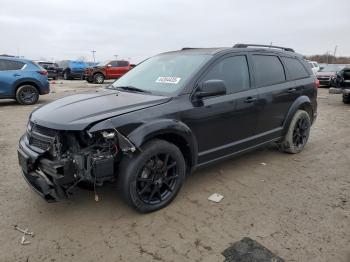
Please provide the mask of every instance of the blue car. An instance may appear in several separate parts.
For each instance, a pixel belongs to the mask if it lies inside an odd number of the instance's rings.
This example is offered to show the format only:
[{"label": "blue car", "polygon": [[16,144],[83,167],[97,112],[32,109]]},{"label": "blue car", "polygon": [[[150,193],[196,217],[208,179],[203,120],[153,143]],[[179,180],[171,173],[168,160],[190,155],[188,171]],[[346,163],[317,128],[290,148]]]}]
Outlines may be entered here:
[{"label": "blue car", "polygon": [[67,80],[78,79],[82,79],[83,77],[85,68],[89,66],[88,65],[87,63],[83,61],[64,60],[58,62],[59,68],[61,68],[61,73],[64,79]]},{"label": "blue car", "polygon": [[47,75],[48,75],[47,71],[37,64],[32,61],[13,57],[0,56],[0,99],[15,99],[19,103],[25,105],[30,105],[35,104],[38,100],[40,95],[48,94],[50,91],[49,83]]}]

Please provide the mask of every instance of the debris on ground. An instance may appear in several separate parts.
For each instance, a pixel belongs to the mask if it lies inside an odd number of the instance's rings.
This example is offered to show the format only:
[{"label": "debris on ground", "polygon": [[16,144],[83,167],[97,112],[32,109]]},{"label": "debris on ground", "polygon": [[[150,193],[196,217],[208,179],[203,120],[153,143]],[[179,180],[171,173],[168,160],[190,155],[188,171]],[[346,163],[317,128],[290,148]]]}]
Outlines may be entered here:
[{"label": "debris on ground", "polygon": [[25,236],[27,235],[32,237],[32,238],[34,237],[34,233],[29,231],[29,229],[28,228],[24,229],[23,229],[16,225],[14,225],[14,229],[24,234],[22,235],[20,243],[23,245],[27,245],[31,243],[30,241],[26,240]]},{"label": "debris on ground", "polygon": [[228,248],[221,253],[225,258],[224,262],[284,262],[283,259],[275,255],[270,251],[266,248],[254,240],[246,237],[241,240],[233,244]]},{"label": "debris on ground", "polygon": [[212,195],[208,197],[208,201],[209,200],[213,202],[218,203],[225,197],[217,193],[215,193],[213,194]]},{"label": "debris on ground", "polygon": [[24,245],[30,244],[30,241],[28,241],[25,239],[25,235],[23,235],[21,239],[21,244]]},{"label": "debris on ground", "polygon": [[268,165],[264,162],[262,162],[261,165],[265,166]]}]

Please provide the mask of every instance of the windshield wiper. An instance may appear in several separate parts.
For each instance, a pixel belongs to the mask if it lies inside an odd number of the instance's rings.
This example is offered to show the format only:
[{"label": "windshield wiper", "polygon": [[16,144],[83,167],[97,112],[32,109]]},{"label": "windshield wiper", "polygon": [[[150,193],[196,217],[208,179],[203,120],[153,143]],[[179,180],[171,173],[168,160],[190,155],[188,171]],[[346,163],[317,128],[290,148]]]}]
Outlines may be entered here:
[{"label": "windshield wiper", "polygon": [[146,90],[140,89],[136,87],[132,86],[117,86],[113,88],[120,89],[121,89],[129,91],[141,92],[146,93],[151,93],[151,92]]}]

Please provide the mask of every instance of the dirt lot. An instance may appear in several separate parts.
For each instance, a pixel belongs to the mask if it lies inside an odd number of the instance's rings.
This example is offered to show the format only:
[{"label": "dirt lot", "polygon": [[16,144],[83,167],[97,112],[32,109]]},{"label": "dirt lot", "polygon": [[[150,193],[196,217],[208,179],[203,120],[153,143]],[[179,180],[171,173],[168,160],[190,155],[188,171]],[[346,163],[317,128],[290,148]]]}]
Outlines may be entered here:
[{"label": "dirt lot", "polygon": [[[20,106],[9,100],[0,101],[0,168],[1,172],[0,195],[0,261],[222,261],[224,257],[220,253],[232,243],[246,236],[256,240],[287,261],[350,261],[350,106],[344,105],[339,95],[328,95],[327,89],[319,89],[319,116],[312,130],[309,142],[305,150],[299,155],[282,154],[273,148],[263,149],[198,171],[188,178],[181,192],[170,206],[152,214],[140,215],[121,202],[113,185],[99,189],[100,201],[95,203],[92,191],[79,191],[70,201],[54,204],[47,204],[31,190],[21,176],[17,161],[16,149],[19,137],[24,132],[28,117],[35,106]],[[56,98],[96,88],[80,81],[57,81],[55,93],[40,98],[40,104],[48,103]],[[30,238],[31,244],[24,246],[20,244],[21,234],[13,229],[14,224],[28,228],[36,233],[35,238]],[[207,197],[215,192],[225,195],[224,201],[216,204],[207,201]]]}]

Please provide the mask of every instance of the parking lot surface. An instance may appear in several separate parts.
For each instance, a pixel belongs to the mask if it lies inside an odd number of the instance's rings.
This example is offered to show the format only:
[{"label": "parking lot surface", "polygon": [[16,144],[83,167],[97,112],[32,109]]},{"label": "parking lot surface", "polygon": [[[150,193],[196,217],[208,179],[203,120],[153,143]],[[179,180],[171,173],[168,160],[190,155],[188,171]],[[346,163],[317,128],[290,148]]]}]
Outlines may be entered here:
[{"label": "parking lot surface", "polygon": [[[304,151],[296,155],[281,153],[273,146],[246,154],[238,158],[227,160],[197,171],[188,178],[182,190],[171,205],[155,213],[142,215],[129,208],[120,199],[114,183],[98,189],[100,202],[95,202],[93,192],[80,190],[68,201],[52,204],[48,204],[32,191],[21,176],[16,153],[19,138],[24,133],[30,112],[36,107],[67,95],[96,90],[98,86],[81,81],[58,81],[51,85],[54,92],[40,98],[39,104],[32,106],[21,106],[10,100],[0,100],[0,168],[1,172],[0,195],[0,261],[224,261],[221,252],[231,244],[245,237],[250,237],[287,261],[350,261],[350,106],[342,103],[340,95],[329,95],[327,89],[319,88],[318,105],[319,115],[312,129],[309,141]],[[12,228],[14,224],[34,232],[36,237],[26,237],[31,243],[24,246],[20,244],[22,234]],[[212,203],[206,199],[213,193],[223,194],[224,198],[220,203]]]}]

